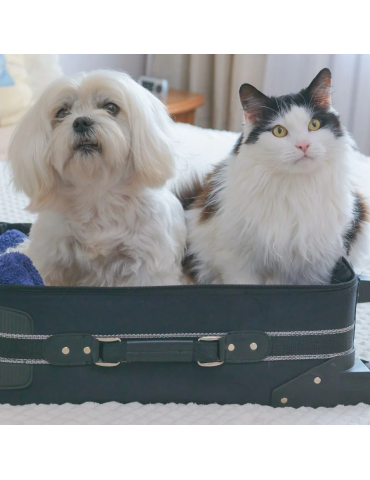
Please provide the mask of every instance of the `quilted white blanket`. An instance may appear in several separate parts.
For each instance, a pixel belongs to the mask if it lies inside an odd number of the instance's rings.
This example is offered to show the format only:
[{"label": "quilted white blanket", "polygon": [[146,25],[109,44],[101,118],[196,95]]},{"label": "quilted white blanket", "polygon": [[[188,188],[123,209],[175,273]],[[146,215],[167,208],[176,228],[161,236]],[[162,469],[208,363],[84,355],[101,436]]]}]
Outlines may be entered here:
[{"label": "quilted white blanket", "polygon": [[[316,409],[306,408],[274,408],[256,405],[229,405],[225,406],[188,404],[188,405],[163,404],[143,405],[136,403],[124,405],[113,402],[101,405],[89,403],[81,405],[36,405],[20,406],[0,405],[0,424],[370,424],[370,406],[362,404],[351,407],[339,406],[331,409],[321,408]],[[208,162],[221,159],[229,152],[237,137],[235,133],[206,130],[179,123],[177,127],[179,142],[187,158],[192,157],[194,162]],[[0,162],[0,221],[19,222],[33,221],[33,217],[23,210],[27,204],[27,199],[13,191],[3,162]],[[357,356],[370,361],[370,305],[362,304],[357,307],[357,321],[355,341]],[[370,159],[358,154],[358,168],[366,178],[370,178]],[[363,273],[370,273],[370,256],[363,266]]]}]

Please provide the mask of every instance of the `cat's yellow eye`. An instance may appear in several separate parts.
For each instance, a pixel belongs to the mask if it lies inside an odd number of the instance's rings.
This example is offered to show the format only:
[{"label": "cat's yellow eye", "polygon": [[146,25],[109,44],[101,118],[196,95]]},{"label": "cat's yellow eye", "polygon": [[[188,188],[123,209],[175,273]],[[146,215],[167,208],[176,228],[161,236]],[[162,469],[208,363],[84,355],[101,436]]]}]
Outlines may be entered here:
[{"label": "cat's yellow eye", "polygon": [[308,129],[311,131],[317,131],[321,126],[321,122],[317,119],[312,119],[309,124]]},{"label": "cat's yellow eye", "polygon": [[286,136],[288,132],[286,128],[280,125],[278,125],[273,128],[272,133],[277,137],[281,138]]}]

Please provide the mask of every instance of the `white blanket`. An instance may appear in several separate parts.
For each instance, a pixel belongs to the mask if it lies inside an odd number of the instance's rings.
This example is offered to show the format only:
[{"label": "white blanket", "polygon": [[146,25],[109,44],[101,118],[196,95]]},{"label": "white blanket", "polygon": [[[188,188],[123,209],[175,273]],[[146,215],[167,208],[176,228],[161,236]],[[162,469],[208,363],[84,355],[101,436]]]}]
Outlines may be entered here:
[{"label": "white blanket", "polygon": [[[306,408],[274,408],[256,405],[229,405],[225,406],[188,404],[188,405],[163,404],[143,405],[136,403],[124,405],[112,402],[101,405],[89,402],[82,405],[37,405],[19,406],[0,405],[0,424],[370,424],[370,406],[362,404],[351,407],[339,406],[331,409],[321,408],[316,409]],[[236,139],[238,134],[202,129],[179,123],[177,129],[179,142],[187,157],[191,155],[194,162],[202,162],[216,161],[226,156]],[[3,162],[0,162],[0,221],[17,222],[31,221],[35,218],[23,210],[27,204],[27,199],[13,191]],[[358,305],[355,341],[357,358],[370,360],[370,304]],[[366,177],[370,177],[370,159],[359,154],[355,160],[358,164],[358,168]],[[370,273],[370,256],[363,268],[363,273]]]}]

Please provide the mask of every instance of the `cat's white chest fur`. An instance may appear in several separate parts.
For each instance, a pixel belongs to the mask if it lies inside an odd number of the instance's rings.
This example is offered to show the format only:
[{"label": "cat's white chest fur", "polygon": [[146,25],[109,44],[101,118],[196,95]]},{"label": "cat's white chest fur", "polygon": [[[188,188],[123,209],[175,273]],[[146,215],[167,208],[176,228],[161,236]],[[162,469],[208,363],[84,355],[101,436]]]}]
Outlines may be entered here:
[{"label": "cat's white chest fur", "polygon": [[325,172],[321,171],[319,175],[309,175],[305,178],[290,177],[266,180],[265,186],[261,188],[261,182],[251,176],[244,179],[236,169],[231,174],[238,175],[239,181],[231,181],[225,190],[226,200],[218,223],[221,233],[219,243],[230,246],[231,256],[239,259],[236,263],[231,260],[232,269],[239,272],[240,282],[273,283],[320,283],[329,281],[327,264],[332,264],[341,255],[345,255],[342,234],[350,224],[352,212],[352,200],[350,191],[339,178],[330,178],[331,170]]},{"label": "cat's white chest fur", "polygon": [[[284,174],[272,176],[269,171],[263,172],[260,166],[251,165],[247,169],[245,163],[246,159],[233,159],[228,169],[224,187],[220,192],[218,200],[220,207],[216,215],[204,222],[200,221],[200,208],[187,211],[187,220],[189,228],[190,253],[195,252],[203,258],[202,273],[204,282],[252,284],[316,284],[329,282],[332,266],[345,252],[343,245],[343,235],[350,226],[352,216],[353,200],[349,180],[344,168],[335,168],[329,163],[317,173],[301,174],[297,176]],[[343,165],[344,160],[337,159]]]}]

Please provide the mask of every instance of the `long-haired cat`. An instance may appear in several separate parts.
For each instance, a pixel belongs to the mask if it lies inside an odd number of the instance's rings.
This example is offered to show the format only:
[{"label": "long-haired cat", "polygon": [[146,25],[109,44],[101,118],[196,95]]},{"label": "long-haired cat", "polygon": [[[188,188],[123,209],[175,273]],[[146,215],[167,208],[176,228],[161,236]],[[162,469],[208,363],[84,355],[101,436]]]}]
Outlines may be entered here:
[{"label": "long-haired cat", "polygon": [[369,210],[351,174],[354,142],[340,122],[339,117],[331,105],[331,72],[324,68],[308,87],[295,94],[269,98],[249,84],[242,84],[239,93],[245,119],[243,131],[231,154],[200,182],[194,182],[190,191],[188,184],[180,195],[187,211],[188,247],[184,267],[193,280],[200,283],[259,284],[329,284],[333,268],[341,256],[348,257],[355,265],[366,250],[370,252],[369,229]]}]

